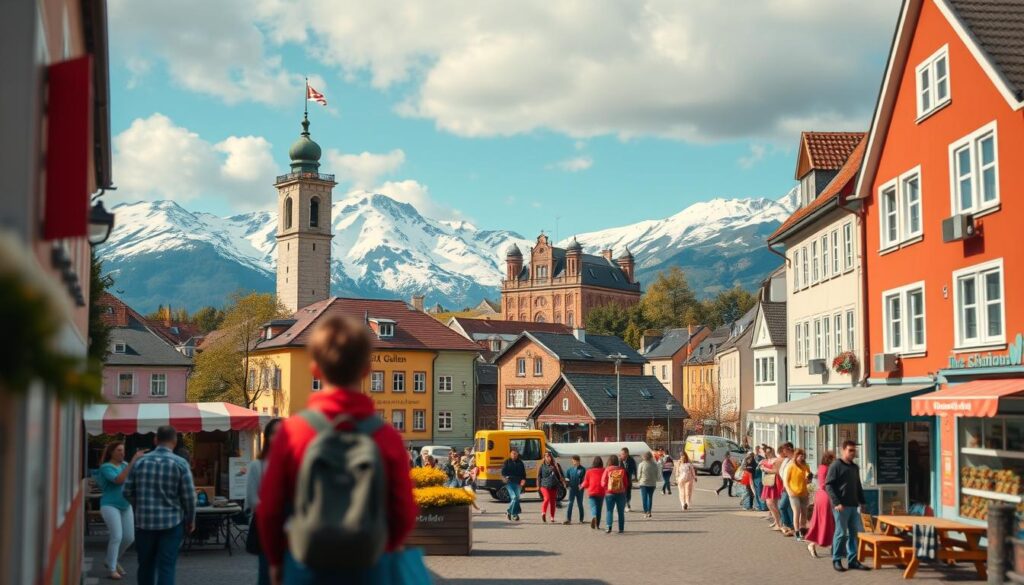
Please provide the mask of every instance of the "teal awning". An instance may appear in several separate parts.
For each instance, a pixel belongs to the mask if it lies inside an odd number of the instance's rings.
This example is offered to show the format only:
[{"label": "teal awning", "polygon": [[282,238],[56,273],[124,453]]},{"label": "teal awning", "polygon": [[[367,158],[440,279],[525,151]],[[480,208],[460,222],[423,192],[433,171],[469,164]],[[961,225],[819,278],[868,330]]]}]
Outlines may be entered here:
[{"label": "teal awning", "polygon": [[880,385],[864,387],[855,387],[823,393],[803,399],[765,407],[748,412],[747,421],[752,422],[810,426],[862,423],[901,422],[930,419],[930,417],[911,416],[911,398],[934,389],[935,383],[912,385]]}]

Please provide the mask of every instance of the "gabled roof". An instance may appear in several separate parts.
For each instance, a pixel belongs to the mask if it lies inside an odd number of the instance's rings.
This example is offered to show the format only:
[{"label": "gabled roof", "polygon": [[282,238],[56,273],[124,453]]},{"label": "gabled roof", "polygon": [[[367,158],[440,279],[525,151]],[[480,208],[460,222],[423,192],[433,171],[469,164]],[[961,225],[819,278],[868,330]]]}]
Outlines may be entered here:
[{"label": "gabled roof", "polygon": [[[932,0],[1008,104],[1014,111],[1024,108],[1024,9],[1024,4],[1018,0]],[[901,83],[924,0],[904,0],[890,50],[872,121],[862,170],[858,178],[853,198],[863,199],[869,196]]]},{"label": "gabled roof", "polygon": [[760,305],[761,313],[772,345],[778,347],[785,346],[787,329],[786,318],[786,303],[782,302],[762,302]]},{"label": "gabled roof", "polygon": [[576,361],[610,363],[615,361],[607,356],[619,353],[626,356],[622,363],[642,364],[647,363],[645,359],[631,347],[618,337],[607,335],[586,335],[586,342],[579,341],[573,334],[560,334],[536,332],[524,332],[517,340],[510,344],[493,360],[496,364],[499,360],[525,339],[531,340],[539,345],[560,361]]},{"label": "gabled roof", "polygon": [[134,310],[120,299],[109,292],[104,292],[97,301],[97,305],[101,308],[100,317],[100,321],[105,325],[110,327],[148,326],[148,320]]},{"label": "gabled roof", "polygon": [[324,317],[332,315],[344,315],[361,320],[368,320],[374,318],[395,321],[394,336],[387,338],[374,338],[374,350],[400,349],[419,350],[462,350],[478,352],[480,347],[427,314],[400,300],[387,300],[332,297],[299,310],[293,314],[294,324],[271,339],[262,341],[256,346],[257,350],[285,347],[305,347],[315,326]]},{"label": "gabled roof", "polygon": [[864,136],[864,132],[831,132],[803,131],[801,137],[794,179],[798,180],[809,170],[839,170]]},{"label": "gabled roof", "polygon": [[[580,257],[580,273],[582,284],[586,286],[593,286],[635,292],[640,292],[640,284],[636,282],[628,282],[626,274],[614,259],[608,259],[602,256],[583,254]],[[558,278],[564,276],[566,265],[566,249],[551,246],[552,266],[550,271],[552,278]],[[518,276],[518,280],[522,281],[530,279],[530,262],[525,262]]]},{"label": "gabled roof", "polygon": [[[667,415],[674,420],[685,419],[689,416],[678,400],[672,396],[655,376],[621,376],[618,380],[618,391],[615,374],[588,374],[564,373],[531,412],[528,418],[535,419],[549,402],[557,395],[562,386],[567,385],[571,388],[594,419],[612,419],[616,418],[617,391],[621,393],[620,408],[620,418],[628,420],[645,420],[664,421]],[[670,400],[673,404],[673,410],[667,411],[665,406]]]},{"label": "gabled roof", "polygon": [[686,363],[688,365],[695,365],[713,363],[715,354],[721,345],[725,343],[730,337],[731,329],[729,325],[722,325],[711,332],[692,352]]},{"label": "gabled roof", "polygon": [[669,358],[673,356],[690,343],[691,337],[706,328],[701,325],[694,328],[692,336],[688,328],[676,328],[666,330],[661,338],[657,341],[642,354],[645,358],[650,359]]},{"label": "gabled roof", "polygon": [[851,192],[863,159],[866,146],[866,135],[860,132],[861,139],[845,161],[836,175],[822,191],[820,195],[807,205],[796,210],[787,220],[782,223],[768,239],[768,243],[772,243],[792,233],[806,220],[810,218],[818,211],[823,210],[831,203],[837,201],[841,203],[840,196],[847,195]]},{"label": "gabled roof", "polygon": [[125,353],[110,352],[104,362],[105,366],[135,366],[192,367],[192,361],[151,330],[145,327],[116,327],[111,330],[111,339],[112,343],[125,345]]},{"label": "gabled roof", "polygon": [[458,325],[468,336],[472,337],[492,335],[518,335],[526,331],[570,334],[572,330],[566,325],[555,323],[546,323],[522,321],[477,319],[462,317],[452,317],[448,322],[449,328],[453,323]]}]

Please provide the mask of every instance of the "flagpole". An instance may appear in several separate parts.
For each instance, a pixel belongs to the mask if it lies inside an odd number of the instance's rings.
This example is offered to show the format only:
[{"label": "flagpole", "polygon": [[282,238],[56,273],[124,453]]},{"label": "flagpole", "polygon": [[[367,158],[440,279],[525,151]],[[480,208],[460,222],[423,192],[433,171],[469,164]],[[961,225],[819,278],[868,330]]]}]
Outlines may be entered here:
[{"label": "flagpole", "polygon": [[309,99],[308,98],[309,94],[308,77],[305,77],[305,86],[304,101],[304,116],[308,118],[308,103]]}]

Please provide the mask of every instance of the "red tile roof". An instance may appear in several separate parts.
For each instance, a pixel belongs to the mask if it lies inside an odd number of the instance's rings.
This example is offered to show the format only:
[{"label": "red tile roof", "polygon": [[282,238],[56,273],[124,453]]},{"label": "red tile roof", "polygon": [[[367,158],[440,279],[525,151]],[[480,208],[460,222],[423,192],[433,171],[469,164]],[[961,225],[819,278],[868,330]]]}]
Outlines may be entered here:
[{"label": "red tile roof", "polygon": [[816,199],[807,205],[798,209],[767,239],[771,243],[794,226],[803,219],[841,194],[847,194],[851,191],[862,162],[867,142],[864,133],[859,133],[861,138],[835,176]]},{"label": "red tile roof", "polygon": [[567,334],[572,332],[571,328],[563,324],[555,323],[543,323],[522,321],[478,319],[458,317],[454,319],[468,335],[482,334],[507,335],[519,335],[525,331],[536,332],[559,333]]},{"label": "red tile roof", "polygon": [[374,349],[453,350],[479,351],[480,347],[427,314],[416,310],[402,300],[361,299],[333,297],[301,309],[293,314],[294,324],[286,330],[273,338],[260,343],[256,349],[265,349],[294,346],[305,346],[315,325],[322,317],[330,315],[344,315],[359,319],[388,319],[395,321],[395,332],[393,337],[384,339],[374,338]]},{"label": "red tile roof", "polygon": [[801,149],[806,152],[810,169],[827,170],[836,170],[842,167],[853,151],[865,136],[865,132],[820,132],[806,131],[801,133]]},{"label": "red tile roof", "polygon": [[147,320],[118,298],[109,292],[104,292],[98,300],[96,304],[102,307],[100,318],[101,322],[108,327],[126,327],[130,326],[130,320],[136,320],[141,325],[148,325]]}]

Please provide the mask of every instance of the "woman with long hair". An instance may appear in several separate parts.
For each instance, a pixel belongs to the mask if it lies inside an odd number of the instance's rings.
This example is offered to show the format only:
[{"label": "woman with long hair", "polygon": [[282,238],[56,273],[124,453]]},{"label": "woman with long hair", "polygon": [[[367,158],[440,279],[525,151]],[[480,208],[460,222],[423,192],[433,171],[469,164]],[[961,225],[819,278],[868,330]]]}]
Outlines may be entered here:
[{"label": "woman with long hair", "polygon": [[762,500],[766,502],[772,518],[772,529],[778,531],[782,531],[781,519],[779,511],[778,502],[781,495],[781,481],[778,477],[779,469],[783,459],[776,456],[774,449],[769,446],[764,446],[764,458],[760,464],[763,484],[761,496]]},{"label": "woman with long hair", "polygon": [[597,529],[600,525],[605,494],[605,490],[602,481],[604,464],[600,456],[595,456],[590,467],[586,472],[580,488],[586,490],[591,513],[591,520],[590,524],[592,529]]},{"label": "woman with long hair", "polygon": [[606,521],[606,533],[611,533],[615,511],[618,515],[618,533],[624,532],[626,493],[629,488],[628,472],[620,463],[619,457],[611,454],[608,458],[602,477],[602,485],[605,491],[605,500],[607,516]]},{"label": "woman with long hair", "polygon": [[835,453],[827,450],[822,456],[817,472],[818,489],[815,494],[813,512],[808,525],[805,537],[808,543],[808,550],[812,557],[817,558],[816,546],[828,547],[832,545],[835,528],[835,520],[833,514],[832,505],[823,484],[829,467],[835,460]]},{"label": "woman with long hair", "polygon": [[100,500],[100,513],[109,533],[105,563],[110,579],[119,580],[127,573],[119,563],[121,557],[134,540],[134,519],[132,507],[123,494],[124,484],[134,464],[145,453],[140,450],[135,453],[130,462],[125,462],[125,449],[123,440],[109,442],[104,448],[99,469],[95,480],[102,493]]},{"label": "woman with long hair", "polygon": [[676,481],[678,489],[680,502],[683,510],[685,511],[689,509],[692,497],[694,486],[697,480],[696,469],[690,460],[685,450],[681,452],[679,460],[675,467],[676,471]]},{"label": "woman with long hair", "polygon": [[784,480],[784,485],[789,497],[789,501],[793,511],[794,527],[797,540],[801,540],[806,529],[809,488],[809,484],[812,476],[810,469],[806,462],[806,451],[802,448],[796,448],[794,453],[792,462],[786,468]]},{"label": "woman with long hair", "polygon": [[271,452],[272,441],[282,421],[279,417],[270,420],[264,428],[262,436],[262,446],[258,458],[249,463],[246,473],[247,482],[244,509],[251,514],[246,547],[247,551],[258,555],[258,585],[270,585],[269,566],[267,559],[260,547],[256,526],[255,512],[259,499],[259,488],[266,465]]},{"label": "woman with long hair", "polygon": [[564,485],[564,477],[561,469],[551,452],[547,451],[544,455],[541,464],[538,468],[537,482],[543,499],[541,511],[542,522],[547,522],[548,516],[554,523],[558,496],[558,487]]}]

